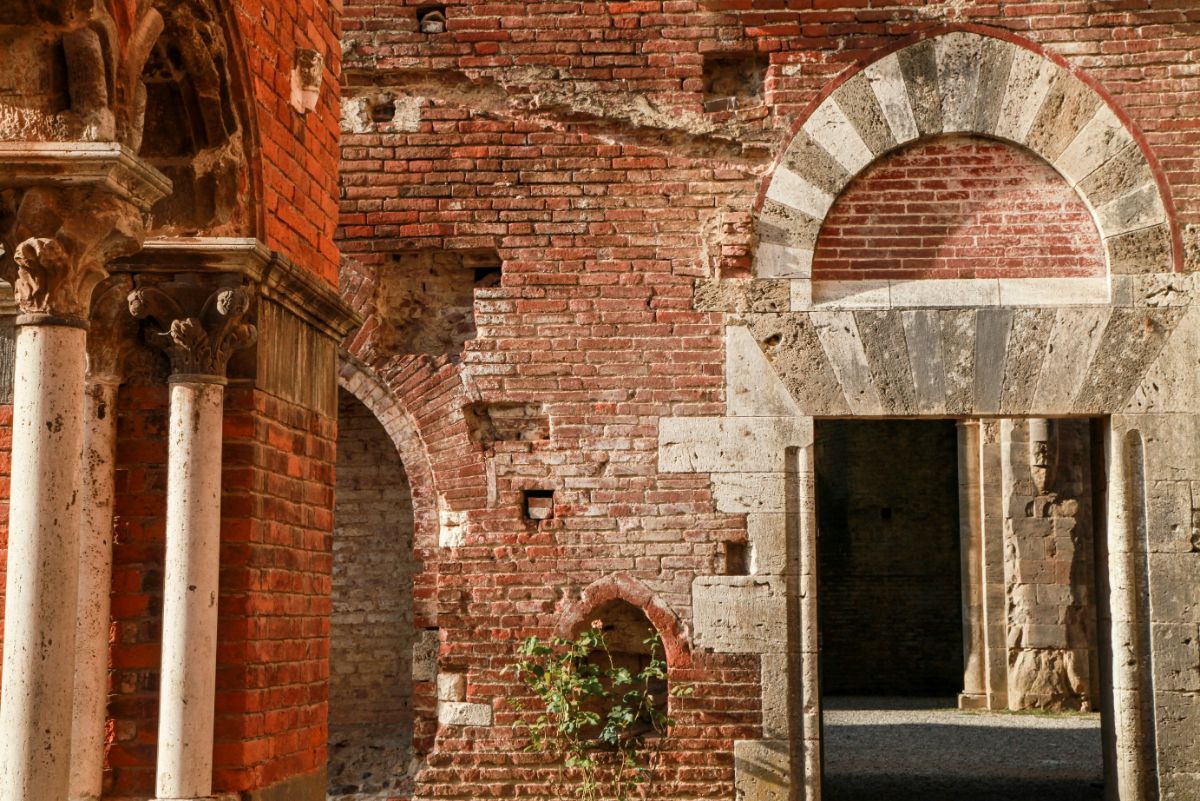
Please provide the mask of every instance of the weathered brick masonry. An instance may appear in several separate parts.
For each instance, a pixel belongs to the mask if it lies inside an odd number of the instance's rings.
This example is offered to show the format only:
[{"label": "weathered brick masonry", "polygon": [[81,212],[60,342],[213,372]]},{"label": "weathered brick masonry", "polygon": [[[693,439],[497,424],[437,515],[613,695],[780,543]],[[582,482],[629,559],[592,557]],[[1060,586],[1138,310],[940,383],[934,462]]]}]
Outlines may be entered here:
[{"label": "weathered brick masonry", "polygon": [[[1200,257],[1200,10],[1194,0],[1075,1],[679,0],[481,2],[477,0],[210,0],[74,3],[16,1],[1,9],[0,117],[0,267],[15,281],[17,245],[26,270],[84,229],[65,201],[19,203],[61,192],[18,145],[51,146],[52,177],[96,182],[73,158],[95,144],[124,147],[120,162],[165,193],[148,222],[128,212],[104,291],[199,295],[227,304],[244,286],[258,343],[231,356],[225,397],[212,794],[266,801],[375,793],[398,799],[554,798],[556,767],[524,752],[514,729],[512,659],[524,636],[568,633],[606,610],[636,608],[662,634],[672,680],[694,690],[670,703],[676,725],[651,796],[663,799],[814,799],[821,771],[817,666],[814,417],[1099,418],[1107,436],[1110,608],[1100,618],[1120,658],[1100,701],[1116,726],[1111,769],[1122,793],[1158,781],[1161,798],[1200,799],[1198,559],[1200,309],[1191,309]],[[118,396],[111,639],[103,796],[124,799],[156,796],[159,702],[178,690],[162,680],[170,376],[191,376],[147,346],[156,328],[122,316],[114,336],[92,309],[92,369],[112,361]],[[1015,542],[1035,598],[999,625],[1046,638],[1011,657],[1057,680],[1066,648],[1092,659],[1084,622],[1066,633],[1047,622],[1092,600],[1035,572],[1090,566],[1091,550],[1062,547],[1048,569],[1038,549],[1090,522],[1073,504],[1092,489],[1037,485],[1025,421],[976,449],[1015,474],[979,542]],[[113,33],[122,58],[153,5],[164,19],[142,66],[83,74],[65,39]],[[397,744],[343,785],[329,729],[373,718]],[[0,381],[0,493],[8,497],[13,409],[11,387]],[[383,618],[356,628],[349,607],[364,590],[387,590]],[[353,540],[351,513],[335,524],[335,502],[402,530]],[[146,122],[135,120],[139,85],[146,85]],[[172,318],[196,321],[213,311],[189,308]]]},{"label": "weathered brick masonry", "polygon": [[[884,55],[944,31],[965,29],[1029,48],[1068,68],[1122,114],[1150,160],[1148,178],[1161,189],[1172,223],[1150,231],[1139,255],[1110,254],[1113,271],[1136,272],[1138,259],[1176,269],[1176,228],[1189,238],[1200,219],[1200,186],[1195,169],[1197,76],[1181,66],[1200,41],[1200,13],[1187,2],[1145,3],[809,3],[677,0],[664,2],[447,2],[447,32],[423,33],[416,18],[423,3],[348,2],[346,10],[341,244],[343,293],[368,321],[346,347],[386,385],[422,444],[441,517],[439,550],[428,517],[417,516],[416,543],[431,592],[417,602],[418,618],[440,630],[439,670],[466,674],[466,702],[492,707],[494,725],[442,726],[415,781],[417,797],[540,796],[547,780],[514,750],[505,703],[514,686],[500,674],[520,636],[550,632],[592,582],[618,574],[636,582],[691,630],[695,578],[728,573],[726,553],[747,542],[745,513],[725,513],[706,473],[664,472],[658,458],[660,419],[725,415],[728,400],[722,314],[787,310],[786,292],[736,279],[770,275],[751,265],[756,243],[773,241],[780,219],[765,178],[801,123],[829,96],[855,73]],[[995,140],[930,136],[879,161],[841,192],[817,241],[811,278],[1032,277],[1105,275],[1101,236],[1083,200],[1038,154]],[[696,686],[694,697],[673,705],[679,728],[659,798],[733,797],[733,741],[764,736],[759,661],[744,654],[711,653],[693,641],[672,674]],[[387,347],[385,290],[393,254],[494,249],[504,266],[500,285],[475,289],[475,336],[454,359],[401,353]],[[517,405],[549,419],[544,436],[479,443],[462,408]],[[921,191],[924,242],[901,253],[901,231],[853,231],[863,217],[885,226],[889,193],[911,200]],[[761,96],[713,104],[714,73],[723,62],[765,69]],[[555,518],[536,524],[521,520],[522,490],[554,490]],[[825,378],[788,377],[798,398]],[[751,329],[760,341],[770,341],[766,322]],[[900,217],[893,225],[910,233],[914,219]],[[932,163],[947,175],[914,172]]]}]

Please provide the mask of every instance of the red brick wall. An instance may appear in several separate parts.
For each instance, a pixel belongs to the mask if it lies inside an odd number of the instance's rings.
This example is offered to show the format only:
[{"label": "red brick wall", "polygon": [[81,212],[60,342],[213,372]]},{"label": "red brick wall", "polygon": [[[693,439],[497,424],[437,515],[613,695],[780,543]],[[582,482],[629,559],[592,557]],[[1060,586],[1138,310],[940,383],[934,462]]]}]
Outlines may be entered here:
[{"label": "red brick wall", "polygon": [[[258,201],[266,244],[336,285],[337,276],[337,251],[333,241],[337,210],[338,121],[340,114],[340,0],[302,0],[296,3],[279,0],[236,0],[232,13],[238,27],[239,49],[252,84],[248,92],[256,118],[258,152],[251,155],[260,174],[262,196]],[[325,73],[317,109],[302,115],[290,106],[292,65],[297,48],[316,50],[325,57]]]},{"label": "red brick wall", "polygon": [[[521,636],[548,633],[582,587],[607,574],[628,571],[688,623],[692,577],[721,572],[724,540],[745,538],[743,519],[714,513],[708,477],[656,473],[658,417],[724,413],[720,318],[691,310],[692,281],[720,267],[723,276],[745,274],[749,208],[792,126],[832,80],[914,35],[960,21],[1028,37],[1094,77],[1143,131],[1165,172],[1183,223],[1200,222],[1200,186],[1192,158],[1200,138],[1193,101],[1200,79],[1177,68],[1200,43],[1200,11],[1191,0],[1103,4],[889,3],[867,2],[769,3],[746,0],[503,3],[447,0],[448,33],[418,33],[414,11],[423,1],[350,0],[346,15],[347,83],[352,91],[393,91],[422,110],[416,130],[370,130],[343,136],[342,245],[346,293],[370,318],[348,348],[377,372],[413,417],[430,458],[432,481],[449,511],[466,513],[467,547],[428,551],[416,609],[442,630],[441,666],[467,673],[469,700],[496,704],[498,727],[466,731],[444,727],[416,790],[421,797],[507,796],[515,779],[529,798],[545,792],[545,782],[519,769],[502,699],[513,693],[512,679],[500,673]],[[502,286],[476,292],[477,333],[458,368],[444,360],[387,353],[372,313],[372,278],[390,250],[497,247],[505,263]],[[759,736],[757,660],[697,653],[676,678],[697,682],[696,696],[678,709],[682,736],[659,798],[731,797],[732,739]],[[715,51],[762,52],[770,61],[763,106],[704,115],[703,55]],[[550,439],[478,452],[466,437],[459,408],[479,402],[544,403],[551,420]],[[556,520],[536,526],[519,519],[522,488],[556,489]],[[1040,165],[1021,179],[1045,186],[1051,177]],[[418,548],[436,538],[436,530],[417,525]],[[1094,232],[1067,255],[1093,254]]]},{"label": "red brick wall", "polygon": [[1105,259],[1095,224],[1082,200],[1054,170],[1037,156],[1002,143],[977,138],[955,137],[920,143],[885,157],[856,177],[837,199],[822,227],[813,263],[813,280],[884,278],[901,279],[1083,276],[1104,274]]},{"label": "red brick wall", "polygon": [[[233,385],[226,395],[223,486],[214,782],[216,791],[232,792],[268,787],[288,777],[310,774],[324,767],[329,636],[334,421],[249,388]],[[115,796],[153,795],[160,656],[165,513],[167,388],[125,386],[120,394],[113,605],[116,638],[113,648],[108,793]]]}]

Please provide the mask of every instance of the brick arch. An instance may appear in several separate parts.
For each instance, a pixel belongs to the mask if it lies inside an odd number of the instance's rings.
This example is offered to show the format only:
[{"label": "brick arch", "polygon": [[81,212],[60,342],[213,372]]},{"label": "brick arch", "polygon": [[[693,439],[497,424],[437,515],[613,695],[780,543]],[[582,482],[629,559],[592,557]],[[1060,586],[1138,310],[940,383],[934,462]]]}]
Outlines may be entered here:
[{"label": "brick arch", "polygon": [[624,573],[617,573],[600,578],[584,589],[579,600],[572,603],[563,612],[555,628],[555,635],[569,639],[583,626],[587,624],[596,610],[613,601],[624,601],[641,610],[660,636],[668,665],[672,668],[686,667],[691,665],[691,656],[686,629],[676,613],[652,590],[642,582]]},{"label": "brick arch", "polygon": [[1088,206],[1103,241],[1108,266],[1111,272],[1171,272],[1180,265],[1179,237],[1165,183],[1144,140],[1120,110],[1088,80],[1030,44],[972,29],[945,32],[915,41],[872,62],[832,87],[800,122],[764,187],[757,212],[760,238],[755,269],[760,277],[809,279],[817,237],[833,203],[854,177],[891,152],[916,141],[949,134],[970,134],[1002,140],[1029,150],[1054,168]]},{"label": "brick arch", "polygon": [[409,480],[414,510],[414,547],[437,547],[440,526],[435,476],[429,455],[412,416],[369,366],[342,349],[339,355],[339,386],[354,396],[378,419],[397,448]]}]

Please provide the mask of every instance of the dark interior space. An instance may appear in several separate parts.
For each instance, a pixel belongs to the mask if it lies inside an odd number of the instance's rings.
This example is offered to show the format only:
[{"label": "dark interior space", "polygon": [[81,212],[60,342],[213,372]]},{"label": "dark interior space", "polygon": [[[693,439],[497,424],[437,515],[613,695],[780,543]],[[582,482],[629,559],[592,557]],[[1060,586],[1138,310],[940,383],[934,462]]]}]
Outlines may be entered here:
[{"label": "dark interior space", "polygon": [[957,435],[954,421],[829,421],[817,422],[816,445],[820,617],[823,691],[832,695],[941,696],[952,697],[962,689],[961,569],[957,477]]}]

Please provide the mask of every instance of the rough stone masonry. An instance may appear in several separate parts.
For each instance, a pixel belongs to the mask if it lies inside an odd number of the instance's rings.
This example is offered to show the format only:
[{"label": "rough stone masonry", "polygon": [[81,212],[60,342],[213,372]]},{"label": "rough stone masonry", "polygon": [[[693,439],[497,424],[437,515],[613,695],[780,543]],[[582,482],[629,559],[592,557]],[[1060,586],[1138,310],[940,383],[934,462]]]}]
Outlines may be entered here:
[{"label": "rough stone masonry", "polygon": [[445,0],[13,0],[0,7],[0,269],[13,290],[0,331],[0,474],[6,505],[0,799],[552,799],[557,768],[522,752],[510,666],[523,637],[570,634],[603,609],[661,634],[672,681],[694,690],[670,703],[675,724],[650,796],[672,800],[817,801],[821,790],[818,486],[824,421],[952,420],[957,521],[961,594],[941,600],[962,623],[961,705],[1100,709],[1106,717],[1106,787],[1121,801],[1200,799],[1200,395],[1198,126],[1200,10],[1192,0],[1027,3],[836,0]]}]

